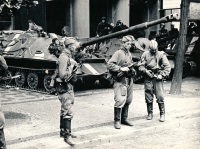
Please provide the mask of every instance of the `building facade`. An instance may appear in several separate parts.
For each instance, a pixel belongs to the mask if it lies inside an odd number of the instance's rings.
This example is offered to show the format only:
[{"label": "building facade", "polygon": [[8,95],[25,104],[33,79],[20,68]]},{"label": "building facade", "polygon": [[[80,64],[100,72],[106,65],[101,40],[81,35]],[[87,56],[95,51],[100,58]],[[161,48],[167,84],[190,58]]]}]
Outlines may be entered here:
[{"label": "building facade", "polygon": [[[130,26],[136,25],[145,22],[152,21],[161,17],[162,13],[157,10],[162,9],[162,0],[38,0],[39,4],[37,6],[31,7],[27,9],[22,7],[9,21],[3,29],[26,30],[28,29],[28,20],[32,20],[34,22],[38,25],[43,27],[46,32],[51,33],[61,34],[61,30],[64,26],[68,26],[70,28],[71,36],[76,36],[80,38],[87,38],[96,36],[96,28],[101,19],[102,15],[103,16],[107,17],[108,23],[116,24],[117,20],[121,20],[125,25]],[[159,24],[143,31],[142,30],[144,37],[149,37],[149,35],[154,34],[159,30]]]}]

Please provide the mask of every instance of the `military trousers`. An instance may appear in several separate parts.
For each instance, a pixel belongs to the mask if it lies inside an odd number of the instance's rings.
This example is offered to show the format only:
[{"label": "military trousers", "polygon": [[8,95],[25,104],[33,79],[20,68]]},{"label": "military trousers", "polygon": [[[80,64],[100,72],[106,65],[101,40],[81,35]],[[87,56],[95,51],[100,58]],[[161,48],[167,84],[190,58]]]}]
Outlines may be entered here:
[{"label": "military trousers", "polygon": [[64,119],[72,119],[74,114],[73,112],[74,98],[74,94],[73,90],[70,90],[64,93],[58,94],[58,97],[61,103],[61,108],[60,115],[63,116]]},{"label": "military trousers", "polygon": [[3,113],[1,109],[0,112],[0,129],[4,129],[5,122],[5,118]]},{"label": "military trousers", "polygon": [[157,100],[157,103],[164,103],[164,93],[163,80],[157,80],[156,78],[152,78],[152,79],[147,76],[145,76],[144,79],[145,96],[145,98],[146,103],[152,103],[154,98],[154,94]]},{"label": "military trousers", "polygon": [[114,107],[118,108],[122,108],[123,107],[125,103],[129,105],[131,104],[133,96],[133,79],[124,78],[123,80],[119,82],[120,81],[117,81],[115,82],[113,88],[114,86],[114,98],[115,102]]}]

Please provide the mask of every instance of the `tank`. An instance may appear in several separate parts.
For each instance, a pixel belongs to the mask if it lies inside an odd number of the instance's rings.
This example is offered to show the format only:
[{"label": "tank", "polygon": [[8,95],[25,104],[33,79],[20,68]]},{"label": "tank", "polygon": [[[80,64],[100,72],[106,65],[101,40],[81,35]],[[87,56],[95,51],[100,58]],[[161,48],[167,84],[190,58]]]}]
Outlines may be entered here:
[{"label": "tank", "polygon": [[[24,89],[46,93],[50,93],[54,92],[54,88],[50,87],[51,78],[56,68],[56,59],[49,53],[48,48],[52,41],[53,36],[62,39],[62,37],[55,34],[51,34],[52,38],[39,37],[35,34],[24,31],[5,31],[5,36],[1,42],[1,47],[4,51],[4,56],[9,67],[7,75],[10,76],[15,76],[20,75],[20,77],[12,80],[7,80],[6,84],[19,87],[19,88]],[[81,88],[83,86],[91,86],[95,84],[108,84],[109,81],[106,78],[107,71],[106,62],[107,59],[104,57],[97,57],[97,55],[91,53],[79,61],[82,65],[76,72],[78,79],[75,85],[75,89]],[[140,24],[121,31],[110,34],[102,37],[90,39],[77,39],[78,44],[79,42],[80,49],[90,49],[90,47],[97,43],[122,36],[130,34],[131,32],[145,29],[151,26],[159,24],[165,22],[173,21],[179,19],[178,14],[173,14],[154,21]],[[110,56],[115,52],[116,51],[111,51]],[[138,51],[144,51],[142,48]],[[116,42],[112,44],[118,44]]]},{"label": "tank", "polygon": [[[200,53],[199,49],[200,45],[199,33],[194,33],[194,32],[191,34],[187,34],[186,39],[186,47],[184,59],[183,66],[183,77],[185,77],[189,75],[196,75],[200,71],[198,68],[199,64],[199,60],[198,58],[200,54]],[[172,75],[174,70],[176,55],[176,53],[178,45],[178,34],[175,34],[168,37],[158,40],[159,47],[159,51],[160,50],[166,51],[164,52],[167,53],[167,56],[169,60],[170,64],[172,68],[172,71],[170,75],[170,78],[172,78]],[[197,31],[199,31],[199,27],[198,25]],[[199,22],[198,23],[199,25]]]}]

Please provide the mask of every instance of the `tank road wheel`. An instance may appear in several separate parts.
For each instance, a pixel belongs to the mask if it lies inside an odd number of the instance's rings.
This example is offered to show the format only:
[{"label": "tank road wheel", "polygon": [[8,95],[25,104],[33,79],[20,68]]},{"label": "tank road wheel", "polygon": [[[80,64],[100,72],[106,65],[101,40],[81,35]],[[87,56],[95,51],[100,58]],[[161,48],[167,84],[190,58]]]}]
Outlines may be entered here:
[{"label": "tank road wheel", "polygon": [[25,84],[26,80],[26,74],[23,72],[16,72],[15,75],[20,75],[20,77],[19,78],[15,78],[15,82],[18,87],[21,87]]},{"label": "tank road wheel", "polygon": [[[9,70],[5,72],[4,76],[7,77],[12,77],[13,76],[13,72],[10,70]],[[9,85],[10,83],[11,85],[12,79],[7,79],[6,81],[5,79],[5,84]]]},{"label": "tank road wheel", "polygon": [[27,77],[27,80],[28,86],[32,89],[38,88],[37,87],[39,83],[39,78],[37,74],[35,73],[29,73]]},{"label": "tank road wheel", "polygon": [[43,85],[44,83],[44,88],[45,88],[47,92],[51,93],[55,91],[55,88],[51,87],[50,88],[51,79],[51,75],[46,75],[44,76]]}]

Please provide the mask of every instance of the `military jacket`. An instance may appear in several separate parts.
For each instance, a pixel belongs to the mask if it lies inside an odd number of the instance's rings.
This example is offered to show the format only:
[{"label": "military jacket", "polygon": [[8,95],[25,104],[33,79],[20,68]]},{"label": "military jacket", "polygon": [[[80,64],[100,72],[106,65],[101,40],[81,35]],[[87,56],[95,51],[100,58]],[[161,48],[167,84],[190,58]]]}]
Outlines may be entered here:
[{"label": "military jacket", "polygon": [[8,68],[7,64],[3,56],[0,55],[0,71],[3,70],[7,70]]},{"label": "military jacket", "polygon": [[127,49],[123,48],[119,49],[121,50],[116,51],[108,62],[108,64],[107,65],[109,70],[115,72],[119,72],[120,67],[126,67],[131,65],[132,63],[133,65],[132,56],[131,54]]},{"label": "military jacket", "polygon": [[141,59],[139,63],[138,64],[138,68],[140,71],[145,72],[145,70],[150,70],[158,72],[156,73],[162,75],[164,77],[169,76],[171,69],[170,63],[169,62],[167,58],[165,53],[162,51],[157,51],[156,54],[152,55],[150,51],[145,51],[141,57]]}]

